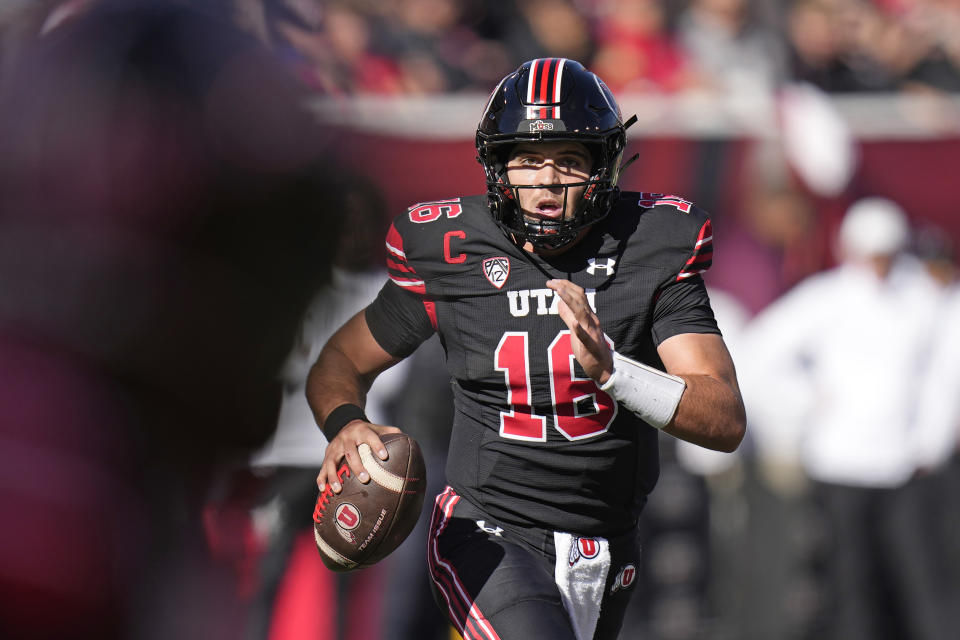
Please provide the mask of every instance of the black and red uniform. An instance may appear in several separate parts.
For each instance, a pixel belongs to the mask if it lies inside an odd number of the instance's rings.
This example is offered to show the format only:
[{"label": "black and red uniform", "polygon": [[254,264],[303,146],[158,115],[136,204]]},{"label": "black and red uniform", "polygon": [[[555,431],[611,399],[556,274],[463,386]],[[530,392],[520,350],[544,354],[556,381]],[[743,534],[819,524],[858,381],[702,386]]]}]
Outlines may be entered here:
[{"label": "black and red uniform", "polygon": [[[418,204],[396,218],[386,237],[390,279],[365,314],[375,340],[391,355],[405,357],[435,331],[443,344],[455,399],[455,415],[446,474],[450,489],[439,498],[432,536],[454,529],[452,502],[468,505],[471,530],[499,544],[505,535],[542,550],[548,564],[555,559],[549,532],[565,532],[577,538],[629,539],[634,547],[637,519],[659,474],[657,430],[622,408],[587,376],[573,357],[569,331],[557,312],[559,298],[544,282],[561,277],[583,287],[613,348],[622,354],[663,370],[656,347],[669,337],[684,333],[719,333],[700,274],[711,265],[712,233],[708,215],[680,197],[624,191],[606,218],[595,224],[581,241],[559,256],[544,257],[524,251],[505,235],[489,215],[486,195]],[[467,637],[508,637],[496,625],[494,608],[522,600],[523,584],[494,595],[496,580],[474,579],[444,557],[431,557],[434,579],[454,622]],[[627,588],[615,589],[618,572],[631,561],[609,567],[604,593],[621,596]],[[470,623],[471,608],[495,628],[491,632]],[[454,607],[449,597],[462,600]]]}]

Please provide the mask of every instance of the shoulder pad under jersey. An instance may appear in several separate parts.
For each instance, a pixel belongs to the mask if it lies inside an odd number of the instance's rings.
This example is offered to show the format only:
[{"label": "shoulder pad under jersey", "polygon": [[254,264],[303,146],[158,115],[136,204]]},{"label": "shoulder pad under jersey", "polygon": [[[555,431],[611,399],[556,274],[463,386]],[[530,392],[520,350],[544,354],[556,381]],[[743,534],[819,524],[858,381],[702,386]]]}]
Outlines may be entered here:
[{"label": "shoulder pad under jersey", "polygon": [[387,266],[391,280],[407,290],[421,294],[444,295],[446,286],[455,287],[455,276],[469,268],[469,257],[479,245],[488,245],[504,241],[503,235],[493,223],[489,213],[486,196],[471,196],[415,204],[395,218],[386,236]]},{"label": "shoulder pad under jersey", "polygon": [[636,246],[637,259],[660,266],[669,271],[673,280],[681,280],[701,274],[709,269],[712,263],[713,247],[713,231],[709,214],[691,202],[679,196],[644,192],[624,192],[615,207],[616,225],[637,225],[632,232],[631,244]]}]

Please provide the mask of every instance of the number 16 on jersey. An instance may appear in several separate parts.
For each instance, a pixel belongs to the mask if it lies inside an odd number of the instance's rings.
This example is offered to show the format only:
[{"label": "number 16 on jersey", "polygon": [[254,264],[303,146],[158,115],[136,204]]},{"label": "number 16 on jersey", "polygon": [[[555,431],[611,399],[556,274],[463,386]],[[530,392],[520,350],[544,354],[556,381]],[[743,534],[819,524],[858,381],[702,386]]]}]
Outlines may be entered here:
[{"label": "number 16 on jersey", "polygon": [[[576,376],[570,330],[563,330],[555,338],[547,349],[554,427],[570,441],[593,437],[606,431],[617,415],[617,402],[601,389],[591,378]],[[547,416],[533,413],[530,374],[529,341],[528,332],[505,332],[498,345],[494,357],[496,370],[503,372],[507,388],[507,403],[511,409],[500,413],[500,435],[505,438],[542,442],[547,440]]]}]

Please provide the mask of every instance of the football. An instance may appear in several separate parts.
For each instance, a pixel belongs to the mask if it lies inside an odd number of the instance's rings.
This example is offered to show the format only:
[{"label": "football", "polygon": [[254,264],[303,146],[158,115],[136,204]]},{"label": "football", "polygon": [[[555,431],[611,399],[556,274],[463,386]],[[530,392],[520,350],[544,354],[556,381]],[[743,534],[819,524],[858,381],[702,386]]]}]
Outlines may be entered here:
[{"label": "football", "polygon": [[355,478],[344,460],[337,471],[343,490],[338,494],[334,493],[328,484],[318,497],[313,515],[316,542],[323,562],[331,570],[342,572],[371,566],[388,555],[400,545],[413,529],[421,513],[426,487],[426,470],[421,450],[415,440],[402,433],[392,433],[380,437],[388,453],[388,459],[382,462],[365,443],[358,447],[362,463],[370,476],[370,481],[365,485]]}]

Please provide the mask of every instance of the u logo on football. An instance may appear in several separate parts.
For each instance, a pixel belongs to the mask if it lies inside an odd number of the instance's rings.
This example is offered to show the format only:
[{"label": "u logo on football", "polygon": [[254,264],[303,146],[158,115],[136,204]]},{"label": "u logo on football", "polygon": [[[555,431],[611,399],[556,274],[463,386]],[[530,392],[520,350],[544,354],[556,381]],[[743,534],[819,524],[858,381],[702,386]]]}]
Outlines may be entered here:
[{"label": "u logo on football", "polygon": [[356,528],[360,523],[361,517],[359,512],[354,505],[347,503],[343,503],[337,508],[335,516],[337,525],[348,531]]}]

